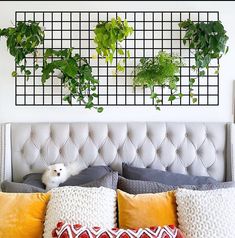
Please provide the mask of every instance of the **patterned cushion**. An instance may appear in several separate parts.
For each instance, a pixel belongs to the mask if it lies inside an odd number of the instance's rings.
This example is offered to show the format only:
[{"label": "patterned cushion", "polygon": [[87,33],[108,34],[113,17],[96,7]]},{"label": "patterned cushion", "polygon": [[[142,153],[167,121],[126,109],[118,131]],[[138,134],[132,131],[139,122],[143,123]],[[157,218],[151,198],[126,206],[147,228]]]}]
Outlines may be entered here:
[{"label": "patterned cushion", "polygon": [[175,190],[178,188],[182,188],[194,190],[213,190],[222,188],[226,188],[235,187],[235,183],[234,181],[228,182],[219,182],[215,184],[211,184],[193,185],[184,185],[176,186],[163,184],[158,182],[137,180],[127,179],[119,175],[118,180],[118,189],[119,189],[128,193],[134,194],[153,193],[158,193],[170,191]]},{"label": "patterned cushion", "polygon": [[187,238],[212,238],[225,237],[234,238],[235,236],[235,193],[235,188],[229,188],[225,189],[222,189],[206,191],[196,191],[181,189],[176,190],[176,196],[178,215],[179,228],[183,231]]},{"label": "patterned cushion", "polygon": [[59,220],[62,220],[69,223],[79,223],[85,226],[96,226],[96,225],[107,228],[111,228],[116,226],[116,193],[114,190],[102,187],[100,188],[88,188],[72,186],[67,186],[65,187],[56,188],[51,190],[51,198],[48,204],[46,214],[44,234],[44,238],[51,238],[51,232],[54,228]]},{"label": "patterned cushion", "polygon": [[184,237],[180,230],[173,226],[174,225],[159,227],[154,227],[142,229],[143,228],[137,229],[127,229],[127,230],[115,228],[111,229],[106,229],[98,227],[93,227],[89,228],[89,227],[82,226],[78,224],[73,225],[62,222],[58,222],[57,226],[52,232],[52,237],[57,238],[94,238],[98,237],[107,238],[126,238],[130,237],[135,238],[182,238]]}]

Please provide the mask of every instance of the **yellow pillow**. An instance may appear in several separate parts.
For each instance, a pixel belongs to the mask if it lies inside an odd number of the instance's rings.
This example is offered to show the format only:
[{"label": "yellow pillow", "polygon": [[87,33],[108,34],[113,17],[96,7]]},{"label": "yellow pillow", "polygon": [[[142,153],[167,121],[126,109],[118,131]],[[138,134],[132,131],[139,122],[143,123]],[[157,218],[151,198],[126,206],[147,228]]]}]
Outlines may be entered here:
[{"label": "yellow pillow", "polygon": [[175,196],[173,191],[161,193],[151,194],[141,194],[135,195],[129,194],[118,189],[118,202],[119,224],[120,228],[128,229],[133,228],[145,228],[153,226],[178,225],[177,219],[176,206],[176,201]]},{"label": "yellow pillow", "polygon": [[0,192],[0,237],[11,238],[41,238],[43,233],[44,219],[45,217],[46,207],[50,197],[49,193],[42,194],[44,193],[6,193]]}]

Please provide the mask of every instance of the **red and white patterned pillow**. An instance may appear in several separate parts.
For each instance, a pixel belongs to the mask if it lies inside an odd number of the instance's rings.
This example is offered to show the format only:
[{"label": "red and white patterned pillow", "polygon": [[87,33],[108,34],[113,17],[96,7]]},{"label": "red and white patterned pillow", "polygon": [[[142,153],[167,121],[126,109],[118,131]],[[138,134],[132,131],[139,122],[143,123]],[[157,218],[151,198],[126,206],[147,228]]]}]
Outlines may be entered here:
[{"label": "red and white patterned pillow", "polygon": [[93,227],[91,228],[77,224],[72,225],[67,223],[62,222],[58,222],[57,226],[52,232],[52,237],[55,238],[184,238],[182,233],[179,229],[172,225],[160,227],[160,226],[153,227],[142,229],[143,228],[135,229],[120,229],[118,228],[108,229],[97,227]]}]

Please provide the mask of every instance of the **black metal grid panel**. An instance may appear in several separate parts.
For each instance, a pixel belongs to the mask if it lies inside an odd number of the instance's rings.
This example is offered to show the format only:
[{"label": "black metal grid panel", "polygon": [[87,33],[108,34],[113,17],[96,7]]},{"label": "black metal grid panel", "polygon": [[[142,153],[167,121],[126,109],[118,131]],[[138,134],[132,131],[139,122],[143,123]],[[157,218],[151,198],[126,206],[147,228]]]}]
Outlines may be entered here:
[{"label": "black metal grid panel", "polygon": [[[207,71],[205,76],[200,77],[190,68],[194,63],[194,56],[188,47],[183,45],[182,38],[185,32],[178,27],[178,22],[189,19],[196,22],[202,21],[207,22],[219,19],[219,11],[166,11],[162,12],[158,11],[135,12],[129,11],[110,12],[102,11],[97,12],[79,11],[55,11],[51,12],[47,11],[17,11],[15,14],[15,22],[33,20],[39,22],[45,29],[45,39],[43,45],[38,48],[39,55],[37,58],[39,64],[42,68],[42,57],[46,48],[60,49],[72,47],[84,57],[88,58],[93,70],[94,75],[100,82],[97,88],[98,97],[95,102],[96,105],[104,106],[108,105],[125,106],[148,106],[153,105],[153,101],[150,97],[150,91],[141,87],[133,88],[132,84],[133,76],[133,71],[141,57],[152,57],[162,50],[172,54],[181,55],[185,65],[181,68],[179,76],[180,80],[178,84],[179,90],[185,96],[179,99],[169,103],[168,98],[170,91],[166,88],[156,86],[155,90],[162,100],[162,106],[211,106],[219,104],[219,76],[214,74],[214,70],[218,69],[219,61],[214,59]],[[122,44],[125,53],[129,50],[132,58],[126,60],[124,73],[113,74],[118,60],[122,58],[116,55],[112,65],[106,63],[104,59],[98,56],[95,51],[94,36],[93,30],[99,21],[105,21],[118,16],[127,20],[134,29],[132,36],[128,37]],[[18,75],[15,81],[15,101],[16,105],[44,105],[51,106],[68,105],[68,103],[62,100],[67,91],[62,87],[60,79],[54,76],[43,85],[41,83],[40,68],[37,72],[33,68],[33,64],[36,59],[29,56],[27,59],[27,68],[31,68],[33,72],[28,81],[25,78],[19,71],[17,67]],[[189,77],[193,77],[197,79],[193,88],[195,96],[198,100],[194,105],[189,96]],[[82,105],[74,100],[72,105]],[[122,57],[126,58],[126,54]]]}]

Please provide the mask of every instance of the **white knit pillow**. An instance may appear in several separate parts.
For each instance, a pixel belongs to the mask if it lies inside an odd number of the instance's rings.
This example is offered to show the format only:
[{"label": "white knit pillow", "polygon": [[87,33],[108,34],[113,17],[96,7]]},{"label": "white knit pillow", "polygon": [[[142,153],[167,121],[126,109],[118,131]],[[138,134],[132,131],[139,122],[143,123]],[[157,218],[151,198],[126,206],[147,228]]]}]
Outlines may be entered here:
[{"label": "white knit pillow", "polygon": [[58,221],[64,221],[70,223],[78,223],[85,226],[96,226],[108,228],[116,227],[116,193],[114,190],[102,187],[98,188],[90,188],[71,186],[72,187],[62,187],[51,190],[51,198],[48,204],[47,209],[45,221],[44,232],[44,238],[52,238],[51,232],[55,228]]},{"label": "white knit pillow", "polygon": [[235,238],[235,188],[228,188],[226,189],[222,189],[206,191],[197,191],[182,189],[178,189],[175,194],[176,194],[176,198],[177,206],[179,227],[185,234],[187,238],[206,238],[204,237],[213,238],[224,237]]}]

